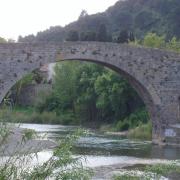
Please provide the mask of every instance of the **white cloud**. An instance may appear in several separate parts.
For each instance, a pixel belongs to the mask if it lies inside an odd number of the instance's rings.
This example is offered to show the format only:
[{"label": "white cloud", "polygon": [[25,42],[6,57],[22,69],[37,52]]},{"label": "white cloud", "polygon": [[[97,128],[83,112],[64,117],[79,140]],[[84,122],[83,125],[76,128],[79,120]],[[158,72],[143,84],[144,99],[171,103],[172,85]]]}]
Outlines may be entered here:
[{"label": "white cloud", "polygon": [[11,38],[16,39],[20,35],[36,34],[39,31],[46,29],[51,26],[59,25],[63,26],[77,19],[82,9],[85,9],[90,14],[101,12],[105,10],[110,6],[114,4],[118,0],[0,0],[1,9],[0,12],[0,21],[1,25],[0,32],[0,37]]}]

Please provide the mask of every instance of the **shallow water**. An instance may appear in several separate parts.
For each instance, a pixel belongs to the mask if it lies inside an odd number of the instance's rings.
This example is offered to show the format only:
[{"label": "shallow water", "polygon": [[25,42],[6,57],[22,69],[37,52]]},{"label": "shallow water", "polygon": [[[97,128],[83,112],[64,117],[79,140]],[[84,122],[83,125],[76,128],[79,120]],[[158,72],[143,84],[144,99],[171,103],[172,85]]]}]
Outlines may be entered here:
[{"label": "shallow water", "polygon": [[[96,131],[88,129],[88,136],[80,138],[76,144],[75,153],[74,155],[75,157],[84,155],[82,161],[83,165],[94,169],[95,175],[92,180],[99,180],[112,179],[113,173],[126,172],[121,168],[126,168],[130,166],[136,167],[136,166],[148,164],[168,163],[172,160],[180,160],[180,148],[170,147],[163,147],[152,145],[151,141],[142,141],[132,140],[116,136],[104,135]],[[49,139],[55,141],[62,139],[68,134],[73,132],[79,127],[75,126],[47,125],[31,124],[14,124],[18,127],[32,129],[36,131],[39,139]],[[32,154],[31,158],[28,164],[23,165],[23,167],[30,168],[38,164],[41,164],[48,160],[52,155],[52,150],[45,150],[36,154]],[[1,163],[9,159],[9,157],[1,157]],[[20,165],[22,165],[20,159]]]},{"label": "shallow water", "polygon": [[[76,154],[89,156],[90,157],[98,157],[103,161],[104,158],[106,162],[108,161],[112,162],[113,161],[119,157],[133,157],[137,158],[156,159],[164,159],[173,160],[180,159],[180,148],[172,147],[162,147],[154,145],[152,145],[150,141],[137,141],[115,136],[104,135],[94,131],[89,130],[90,134],[86,137],[80,138],[76,146]],[[74,131],[79,127],[73,126],[50,125],[27,124],[21,124],[20,127],[25,128],[27,128],[35,130],[39,135],[39,136],[44,138],[49,139],[56,141],[57,139],[62,138],[69,133]],[[124,161],[120,158],[120,162]],[[112,157],[113,159],[110,158]]]}]

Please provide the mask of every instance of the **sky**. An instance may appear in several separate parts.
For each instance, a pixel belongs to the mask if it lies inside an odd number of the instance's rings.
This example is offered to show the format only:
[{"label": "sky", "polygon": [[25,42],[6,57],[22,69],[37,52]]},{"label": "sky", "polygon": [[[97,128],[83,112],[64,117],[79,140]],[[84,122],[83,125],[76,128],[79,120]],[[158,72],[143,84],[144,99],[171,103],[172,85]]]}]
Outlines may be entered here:
[{"label": "sky", "polygon": [[1,8],[0,13],[0,37],[8,39],[10,38],[16,40],[19,35],[26,36],[24,35],[35,34],[39,31],[43,31],[51,26],[59,25],[64,26],[71,22],[77,20],[82,10],[86,10],[89,14],[93,14],[104,11],[110,6],[114,5],[118,0],[0,0],[0,4]]}]

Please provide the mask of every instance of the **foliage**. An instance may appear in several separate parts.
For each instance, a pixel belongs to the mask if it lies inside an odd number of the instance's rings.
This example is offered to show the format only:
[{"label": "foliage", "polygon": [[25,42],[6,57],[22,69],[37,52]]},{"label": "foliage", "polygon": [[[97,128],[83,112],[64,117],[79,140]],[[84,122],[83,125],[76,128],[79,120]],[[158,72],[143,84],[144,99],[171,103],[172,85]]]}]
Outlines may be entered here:
[{"label": "foliage", "polygon": [[[137,112],[132,113],[127,117],[117,122],[115,126],[116,131],[126,131],[133,128],[140,126],[139,129],[143,123],[144,124],[148,123],[149,119],[149,117],[148,112],[144,109],[140,109],[136,111]],[[143,129],[143,126],[142,127]]]},{"label": "foliage", "polygon": [[173,172],[176,173],[180,173],[180,164],[179,166],[178,161],[175,161],[169,164],[157,164],[150,166],[152,165],[149,165],[145,167],[145,171],[148,172],[156,173],[158,175],[165,175],[165,176]]},{"label": "foliage", "polygon": [[101,42],[106,42],[107,40],[107,32],[106,25],[105,24],[101,24],[99,27],[97,35],[97,40]]},{"label": "foliage", "polygon": [[121,30],[118,38],[117,41],[119,43],[128,43],[129,35],[128,36],[128,31],[126,30],[122,30],[122,32]]},{"label": "foliage", "polygon": [[146,167],[142,169],[144,171],[139,171],[137,167],[135,170],[136,171],[123,170],[121,173],[120,171],[120,175],[116,175],[114,176],[114,180],[143,180],[160,179],[167,179],[164,177],[167,177],[173,173],[179,174],[180,172],[180,165],[178,160],[176,161],[171,161],[166,164],[160,164],[146,165]]},{"label": "foliage", "polygon": [[[0,145],[2,145],[10,133],[10,125],[8,125],[5,118],[0,114]],[[8,112],[7,110],[6,113]]]},{"label": "foliage", "polygon": [[[34,180],[38,179],[41,180],[54,178],[52,179],[73,180],[86,180],[90,179],[92,175],[92,171],[88,168],[83,167],[82,162],[82,157],[73,157],[73,148],[74,144],[80,136],[84,135],[84,131],[80,130],[78,130],[78,131],[71,135],[69,135],[60,141],[58,146],[54,149],[52,157],[51,156],[50,159],[42,164],[39,164],[33,167],[29,168],[28,167],[28,166],[31,161],[34,155],[30,154],[11,156],[8,159],[1,163],[0,168],[0,179],[3,180],[11,179],[16,180],[20,179],[25,180]],[[29,135],[28,129],[26,133],[26,137],[31,138]],[[21,141],[25,141],[30,139],[25,138]],[[31,132],[30,132],[31,135],[33,133]],[[28,135],[27,134],[28,131]]]},{"label": "foliage", "polygon": [[148,47],[154,48],[158,48],[168,50],[179,52],[180,52],[180,41],[175,37],[174,37],[168,41],[167,42],[164,35],[162,36],[158,36],[157,34],[153,33],[148,33],[144,38],[142,41],[137,41],[137,40],[133,43],[132,44],[138,45],[142,45]]},{"label": "foliage", "polygon": [[4,122],[28,123],[45,124],[56,124],[71,125],[75,125],[79,124],[79,120],[76,118],[72,112],[65,112],[59,115],[58,115],[54,112],[49,112],[43,111],[45,112],[40,113],[34,110],[24,110],[21,108],[16,108],[11,111],[9,111],[9,110],[5,108],[0,110],[0,118],[4,120]]},{"label": "foliage", "polygon": [[82,10],[80,14],[79,19],[81,19],[87,16],[88,16],[88,14],[86,10]]},{"label": "foliage", "polygon": [[30,35],[23,38],[21,36],[19,39],[20,42],[38,42],[40,41],[45,42],[52,41],[57,42],[66,40],[67,37],[70,31],[76,31],[80,34],[82,32],[98,32],[101,24],[104,24],[108,33],[113,36],[113,39],[118,36],[120,32],[126,29],[129,31],[133,31],[135,38],[142,39],[149,32],[155,33],[159,35],[165,35],[167,41],[174,37],[180,38],[180,30],[179,32],[180,23],[179,19],[180,15],[180,1],[178,0],[145,0],[134,0],[132,4],[132,0],[127,0],[125,1],[117,1],[117,3],[106,10],[105,12],[92,15],[86,15],[86,11],[82,11],[80,18],[76,22],[71,23],[64,27],[59,26],[51,27],[47,30],[38,33],[37,36]]},{"label": "foliage", "polygon": [[152,126],[151,122],[149,122],[145,124],[140,124],[136,127],[135,128],[130,130],[128,134],[128,137],[131,138],[136,139],[151,140],[152,138]]},{"label": "foliage", "polygon": [[80,37],[80,41],[96,41],[96,32],[90,31],[86,31],[88,32],[81,32]]},{"label": "foliage", "polygon": [[7,40],[1,37],[0,38],[0,43],[7,43]]},{"label": "foliage", "polygon": [[160,48],[165,48],[166,45],[165,40],[165,36],[159,36],[154,33],[149,33],[144,37],[143,44],[145,46],[150,47],[155,48],[153,47]]},{"label": "foliage", "polygon": [[38,105],[38,109],[41,113],[45,111],[55,112],[58,116],[68,115],[69,113],[71,117],[77,124],[77,119],[84,123],[89,122],[110,122],[112,123],[117,120],[125,118],[128,115],[136,110],[136,108],[144,106],[142,102],[136,93],[124,79],[116,73],[112,71],[101,66],[89,63],[71,62],[63,62],[65,63],[58,64],[55,69],[55,75],[53,85],[53,91],[51,95],[45,98],[45,100]]},{"label": "foliage", "polygon": [[170,50],[173,50],[177,52],[180,52],[180,41],[176,39],[178,38],[174,37],[166,44],[166,48]]},{"label": "foliage", "polygon": [[134,170],[125,170],[121,171],[118,173],[116,174],[118,175],[114,175],[113,180],[150,180],[154,179],[159,180],[159,176],[157,179],[156,176],[156,175],[152,173],[148,172],[139,171],[138,169]]},{"label": "foliage", "polygon": [[22,141],[25,142],[31,139],[34,139],[37,135],[35,131],[36,130],[27,129],[23,129],[22,134]]},{"label": "foliage", "polygon": [[66,40],[69,41],[78,41],[79,39],[79,33],[76,31],[69,31],[68,35]]},{"label": "foliage", "polygon": [[120,176],[116,176],[115,175],[114,180],[140,180],[142,179],[138,176],[137,176],[124,175]]}]

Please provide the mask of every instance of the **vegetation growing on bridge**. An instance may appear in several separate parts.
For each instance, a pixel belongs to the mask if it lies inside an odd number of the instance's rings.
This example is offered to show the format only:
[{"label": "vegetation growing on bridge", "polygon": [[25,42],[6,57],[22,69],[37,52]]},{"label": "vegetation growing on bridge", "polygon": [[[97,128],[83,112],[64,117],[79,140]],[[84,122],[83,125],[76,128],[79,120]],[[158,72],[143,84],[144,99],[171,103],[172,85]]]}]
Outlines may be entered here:
[{"label": "vegetation growing on bridge", "polygon": [[178,52],[180,52],[180,41],[175,37],[174,37],[171,39],[167,41],[165,35],[162,35],[160,36],[155,33],[149,33],[144,37],[145,38],[141,40],[137,40],[137,39],[133,42],[130,43],[134,45],[139,45],[152,48],[156,48],[168,50]]}]

